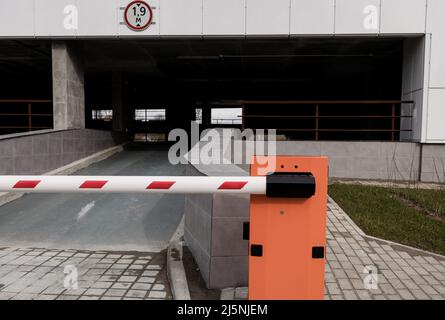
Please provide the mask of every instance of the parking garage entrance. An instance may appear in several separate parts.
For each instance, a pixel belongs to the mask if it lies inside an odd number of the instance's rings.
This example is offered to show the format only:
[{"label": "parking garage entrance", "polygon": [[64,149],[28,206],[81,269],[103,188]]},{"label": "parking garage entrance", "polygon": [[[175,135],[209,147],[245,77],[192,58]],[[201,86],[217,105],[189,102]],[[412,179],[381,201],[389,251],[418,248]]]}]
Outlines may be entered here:
[{"label": "parking garage entrance", "polygon": [[[277,129],[282,139],[295,140],[372,140],[395,141],[411,138],[412,102],[401,100],[403,49],[406,38],[346,38],[320,38],[294,38],[170,39],[158,39],[80,40],[69,42],[78,48],[77,52],[82,61],[85,80],[85,123],[88,128],[106,129],[130,133],[141,141],[163,141],[172,128],[190,128],[190,121],[197,121],[203,129],[215,127],[230,127],[258,129]],[[2,91],[0,95],[1,131],[5,133],[52,128],[51,107],[52,100],[51,57],[51,41],[1,41],[5,56],[0,57]]]},{"label": "parking garage entrance", "polygon": [[286,139],[305,140],[399,140],[401,130],[411,130],[408,126],[401,128],[401,119],[410,120],[409,105],[401,101],[403,39],[362,38],[319,38],[314,39],[241,39],[87,41],[83,42],[86,67],[86,95],[87,115],[91,115],[87,125],[94,127],[112,127],[113,105],[122,104],[125,110],[125,129],[132,132],[140,139],[147,141],[163,139],[171,128],[188,128],[190,121],[197,120],[202,128],[225,127],[277,129],[279,134]]}]

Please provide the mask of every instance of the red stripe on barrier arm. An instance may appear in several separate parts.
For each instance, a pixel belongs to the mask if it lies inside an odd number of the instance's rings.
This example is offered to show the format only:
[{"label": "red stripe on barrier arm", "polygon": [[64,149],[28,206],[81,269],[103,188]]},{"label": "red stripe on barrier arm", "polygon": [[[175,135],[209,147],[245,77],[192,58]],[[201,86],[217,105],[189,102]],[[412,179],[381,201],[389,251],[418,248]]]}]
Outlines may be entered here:
[{"label": "red stripe on barrier arm", "polygon": [[227,182],[225,182],[219,186],[218,190],[239,190],[243,188],[247,183],[248,182],[242,181],[237,182],[233,181],[234,182],[229,181]]},{"label": "red stripe on barrier arm", "polygon": [[36,187],[41,181],[39,180],[33,180],[35,181],[29,180],[19,180],[13,187],[13,188],[20,189],[32,189]]},{"label": "red stripe on barrier arm", "polygon": [[146,189],[150,189],[165,190],[170,189],[175,183],[176,182],[168,181],[153,181],[148,185]]},{"label": "red stripe on barrier arm", "polygon": [[85,189],[100,189],[109,181],[86,181],[78,188]]}]

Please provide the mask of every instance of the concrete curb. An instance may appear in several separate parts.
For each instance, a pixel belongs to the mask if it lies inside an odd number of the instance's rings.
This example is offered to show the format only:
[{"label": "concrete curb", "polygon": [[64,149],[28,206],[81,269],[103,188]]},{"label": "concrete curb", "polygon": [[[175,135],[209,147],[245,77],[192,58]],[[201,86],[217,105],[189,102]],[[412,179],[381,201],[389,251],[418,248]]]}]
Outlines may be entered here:
[{"label": "concrete curb", "polygon": [[[126,143],[125,143],[101,151],[89,156],[76,161],[64,166],[43,174],[44,175],[68,175],[72,174],[97,162],[104,160],[109,157],[119,152],[123,151],[123,148]],[[20,198],[27,193],[0,193],[0,207],[8,203],[16,200]]]},{"label": "concrete curb", "polygon": [[191,300],[190,294],[187,281],[184,267],[182,259],[183,251],[182,242],[178,241],[170,242],[167,252],[167,274],[170,284],[174,300]]},{"label": "concrete curb", "polygon": [[94,154],[71,163],[65,166],[56,169],[46,173],[43,175],[68,175],[72,174],[93,164],[99,162],[108,158],[116,153],[123,151],[123,148],[125,144],[121,144],[101,151]]},{"label": "concrete curb", "polygon": [[221,290],[220,300],[248,300],[248,287],[234,287],[230,288],[226,288]]}]

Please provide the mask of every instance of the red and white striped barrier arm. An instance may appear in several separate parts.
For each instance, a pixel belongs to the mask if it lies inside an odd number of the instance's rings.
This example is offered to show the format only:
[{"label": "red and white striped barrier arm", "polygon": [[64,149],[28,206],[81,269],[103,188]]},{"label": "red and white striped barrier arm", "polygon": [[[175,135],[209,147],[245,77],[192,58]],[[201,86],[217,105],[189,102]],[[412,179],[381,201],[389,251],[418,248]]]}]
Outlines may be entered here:
[{"label": "red and white striped barrier arm", "polygon": [[266,194],[266,177],[242,177],[174,176],[154,177],[132,176],[0,176],[0,192],[65,193],[161,193],[194,194],[233,193],[258,194]]}]

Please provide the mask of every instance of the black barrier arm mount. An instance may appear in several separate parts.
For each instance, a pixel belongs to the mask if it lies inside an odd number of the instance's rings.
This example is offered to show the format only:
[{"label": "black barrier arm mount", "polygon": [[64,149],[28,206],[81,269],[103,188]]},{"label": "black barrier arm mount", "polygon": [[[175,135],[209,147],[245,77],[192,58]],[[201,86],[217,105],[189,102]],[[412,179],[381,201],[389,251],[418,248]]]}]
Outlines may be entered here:
[{"label": "black barrier arm mount", "polygon": [[301,198],[305,199],[310,198],[315,195],[316,187],[315,177],[311,173],[303,172],[299,173],[295,172],[291,173],[285,172],[275,172],[277,173],[272,173],[266,176],[266,196],[273,198]]}]

